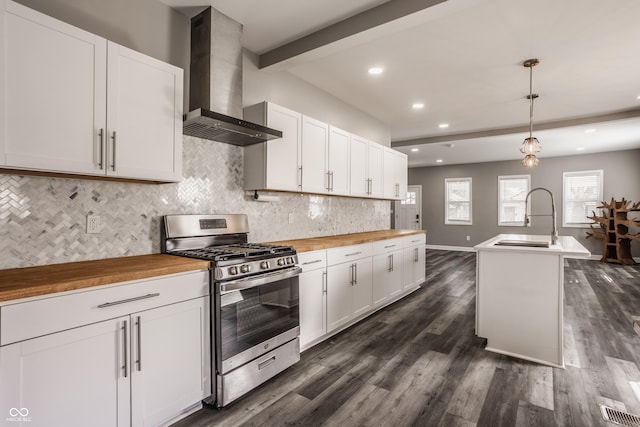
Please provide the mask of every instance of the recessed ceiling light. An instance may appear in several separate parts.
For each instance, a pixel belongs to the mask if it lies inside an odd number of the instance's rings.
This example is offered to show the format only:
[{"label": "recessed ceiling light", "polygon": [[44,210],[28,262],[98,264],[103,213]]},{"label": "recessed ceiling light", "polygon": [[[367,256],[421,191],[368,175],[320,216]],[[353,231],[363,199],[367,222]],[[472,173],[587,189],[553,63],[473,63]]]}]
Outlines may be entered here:
[{"label": "recessed ceiling light", "polygon": [[449,124],[445,123],[442,123],[437,126],[441,129],[444,129],[449,127]]},{"label": "recessed ceiling light", "polygon": [[412,105],[413,110],[414,109],[420,109],[424,108],[424,103],[418,102],[414,103]]},{"label": "recessed ceiling light", "polygon": [[368,73],[371,75],[377,75],[382,74],[383,70],[383,68],[381,67],[371,67],[370,69],[369,67]]},{"label": "recessed ceiling light", "polygon": [[437,158],[436,163],[441,163],[444,161],[442,159],[438,159]]},{"label": "recessed ceiling light", "polygon": [[596,130],[595,128],[588,128],[590,129],[586,129],[584,132],[587,134],[593,133],[597,131]]},{"label": "recessed ceiling light", "polygon": [[583,147],[580,147],[576,148],[576,151],[584,151],[585,148]]},{"label": "recessed ceiling light", "polygon": [[417,148],[412,148],[411,151],[413,152],[417,152],[420,150]]}]

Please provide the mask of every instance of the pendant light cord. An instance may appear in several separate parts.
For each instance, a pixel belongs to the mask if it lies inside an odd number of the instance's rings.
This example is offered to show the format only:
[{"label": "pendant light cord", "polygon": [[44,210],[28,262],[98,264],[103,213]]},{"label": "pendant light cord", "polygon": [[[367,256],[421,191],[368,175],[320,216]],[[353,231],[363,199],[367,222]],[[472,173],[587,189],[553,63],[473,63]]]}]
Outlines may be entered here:
[{"label": "pendant light cord", "polygon": [[533,66],[529,66],[530,72],[530,121],[530,142],[532,137],[533,121],[533,104],[532,83],[532,74]]}]

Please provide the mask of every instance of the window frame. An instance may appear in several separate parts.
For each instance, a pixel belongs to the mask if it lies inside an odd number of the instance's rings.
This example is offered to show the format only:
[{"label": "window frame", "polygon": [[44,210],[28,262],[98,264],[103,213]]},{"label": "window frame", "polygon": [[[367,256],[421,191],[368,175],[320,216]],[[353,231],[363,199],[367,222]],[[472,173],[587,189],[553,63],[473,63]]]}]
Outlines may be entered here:
[{"label": "window frame", "polygon": [[[472,177],[466,177],[462,178],[445,178],[445,206],[444,204],[445,211],[444,213],[445,217],[445,225],[472,225],[473,210],[472,209],[473,204],[472,199],[473,199],[472,186]],[[469,188],[469,198],[468,202],[469,206],[469,216],[468,220],[464,220],[452,219],[449,218],[449,184],[454,182],[468,182]]]},{"label": "window frame", "polygon": [[[521,175],[502,175],[498,176],[498,185],[497,189],[498,193],[498,226],[505,226],[509,227],[520,226],[520,227],[524,226],[524,216],[521,222],[505,222],[501,221],[502,214],[502,210],[505,200],[502,199],[501,194],[501,185],[502,181],[521,179],[527,179],[527,194],[531,189],[531,174],[523,174]],[[525,203],[526,199],[526,193],[524,198],[521,203]],[[527,211],[526,214],[530,213],[530,207],[527,207]]]},{"label": "window frame", "polygon": [[[579,176],[597,176],[599,180],[598,194],[596,198],[582,201],[595,201],[597,207],[602,202],[603,198],[604,176],[603,168],[598,170],[573,171],[563,172],[563,178],[562,189],[563,193],[562,206],[562,226],[569,228],[588,228],[593,222],[585,217],[585,222],[567,222],[567,203],[570,201],[577,201],[575,200],[569,200],[567,196],[567,186],[568,182],[567,178]],[[597,209],[594,209],[598,215]]]}]

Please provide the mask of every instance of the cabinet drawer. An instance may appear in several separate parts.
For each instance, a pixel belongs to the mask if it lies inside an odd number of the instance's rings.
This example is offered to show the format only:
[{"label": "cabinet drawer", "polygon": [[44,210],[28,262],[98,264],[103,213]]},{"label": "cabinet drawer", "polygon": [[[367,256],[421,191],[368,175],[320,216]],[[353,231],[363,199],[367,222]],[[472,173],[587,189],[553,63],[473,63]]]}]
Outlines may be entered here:
[{"label": "cabinet drawer", "polygon": [[366,243],[364,244],[354,245],[328,249],[327,252],[327,261],[328,265],[333,265],[351,261],[372,256],[372,243]]},{"label": "cabinet drawer", "polygon": [[404,239],[401,237],[395,238],[373,242],[373,254],[376,255],[404,248]]},{"label": "cabinet drawer", "polygon": [[310,271],[326,267],[327,263],[327,259],[326,250],[318,250],[320,251],[315,251],[299,253],[297,254],[300,267],[301,267],[303,272]]},{"label": "cabinet drawer", "polygon": [[184,274],[170,275],[103,288],[8,305],[0,307],[0,346],[80,326],[126,315],[135,312],[147,310],[152,308],[207,295],[209,291],[207,271],[197,271]]},{"label": "cabinet drawer", "polygon": [[409,247],[424,244],[426,244],[426,234],[422,233],[421,234],[417,234],[404,237],[405,241],[404,245],[405,247]]}]

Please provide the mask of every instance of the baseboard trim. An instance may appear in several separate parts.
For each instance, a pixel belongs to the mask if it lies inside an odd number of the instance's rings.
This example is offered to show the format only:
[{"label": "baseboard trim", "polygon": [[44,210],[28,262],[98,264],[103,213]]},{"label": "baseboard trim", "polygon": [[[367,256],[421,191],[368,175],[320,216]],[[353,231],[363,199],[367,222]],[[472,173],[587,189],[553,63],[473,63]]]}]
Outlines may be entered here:
[{"label": "baseboard trim", "polygon": [[476,250],[472,247],[453,246],[441,245],[431,245],[427,244],[426,247],[427,249],[440,250],[453,251],[472,252],[476,252]]}]

